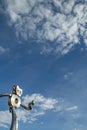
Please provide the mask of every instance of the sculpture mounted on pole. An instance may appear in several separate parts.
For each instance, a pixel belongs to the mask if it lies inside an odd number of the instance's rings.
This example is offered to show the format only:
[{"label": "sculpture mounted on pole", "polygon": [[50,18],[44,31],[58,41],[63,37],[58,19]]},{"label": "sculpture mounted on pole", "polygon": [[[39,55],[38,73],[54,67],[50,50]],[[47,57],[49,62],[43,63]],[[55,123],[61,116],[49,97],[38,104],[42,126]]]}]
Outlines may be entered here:
[{"label": "sculpture mounted on pole", "polygon": [[12,121],[11,125],[10,130],[18,130],[18,121],[16,111],[17,108],[22,107],[27,110],[31,110],[33,105],[34,105],[34,100],[31,101],[28,105],[29,106],[25,106],[25,105],[21,103],[21,99],[20,98],[23,92],[23,91],[18,85],[14,85],[12,90],[12,94],[6,94],[8,93],[4,94],[0,94],[0,97],[10,97],[8,99],[9,111],[11,112],[12,116]]}]

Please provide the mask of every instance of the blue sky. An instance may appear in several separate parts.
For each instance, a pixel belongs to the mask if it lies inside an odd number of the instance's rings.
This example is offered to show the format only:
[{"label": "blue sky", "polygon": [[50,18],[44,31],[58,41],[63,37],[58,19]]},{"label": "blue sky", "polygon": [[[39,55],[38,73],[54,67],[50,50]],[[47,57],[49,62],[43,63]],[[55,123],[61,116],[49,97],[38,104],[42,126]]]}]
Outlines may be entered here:
[{"label": "blue sky", "polygon": [[[13,0],[1,0],[0,3],[0,87],[0,93],[11,93],[12,87],[15,84],[19,85],[23,90],[23,94],[21,98],[22,102],[27,105],[29,101],[35,99],[35,105],[32,111],[24,111],[21,107],[17,110],[19,122],[19,130],[23,129],[40,130],[59,130],[87,130],[87,114],[86,116],[87,106],[86,102],[87,96],[87,48],[87,0],[45,0],[47,1],[41,0]],[[8,130],[10,128],[11,120],[11,115],[8,110],[7,98],[1,98],[0,101],[1,102],[0,109],[0,129],[4,130]]]}]

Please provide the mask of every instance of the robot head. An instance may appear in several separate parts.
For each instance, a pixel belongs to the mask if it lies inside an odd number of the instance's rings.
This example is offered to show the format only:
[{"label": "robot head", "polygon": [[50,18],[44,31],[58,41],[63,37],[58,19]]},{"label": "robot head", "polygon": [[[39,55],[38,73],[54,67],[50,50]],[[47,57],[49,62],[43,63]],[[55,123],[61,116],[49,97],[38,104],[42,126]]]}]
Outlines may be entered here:
[{"label": "robot head", "polygon": [[12,90],[13,94],[15,94],[20,97],[22,95],[23,91],[18,85],[14,85],[13,88],[13,92]]}]

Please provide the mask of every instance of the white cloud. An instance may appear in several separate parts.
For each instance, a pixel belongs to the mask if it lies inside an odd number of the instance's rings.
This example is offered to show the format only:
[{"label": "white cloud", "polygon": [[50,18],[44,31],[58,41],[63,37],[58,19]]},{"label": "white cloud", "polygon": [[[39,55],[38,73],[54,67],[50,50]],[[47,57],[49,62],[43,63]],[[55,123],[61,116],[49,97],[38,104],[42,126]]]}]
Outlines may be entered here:
[{"label": "white cloud", "polygon": [[63,2],[63,4],[61,8],[62,12],[66,14],[70,14],[72,10],[75,3],[75,1],[73,0],[69,0],[66,2],[67,1]]},{"label": "white cloud", "polygon": [[78,107],[77,106],[73,106],[68,108],[67,107],[66,111],[73,111],[78,110]]},{"label": "white cloud", "polygon": [[[33,100],[35,101],[35,105],[34,105],[32,110],[30,111],[29,111],[22,109],[18,109],[17,112],[18,120],[24,123],[33,123],[33,122],[38,120],[38,117],[45,115],[48,110],[51,110],[51,112],[69,112],[66,114],[72,114],[70,115],[75,116],[74,118],[76,117],[74,113],[74,111],[78,110],[78,107],[77,106],[73,106],[59,99],[51,98],[47,97],[49,98],[47,98],[40,94],[33,94],[29,96],[29,95],[24,96],[22,99],[23,100],[22,103],[26,105]],[[11,122],[11,113],[8,112],[10,111],[0,111],[0,116],[1,118],[0,123],[0,127],[5,127],[7,128],[9,124],[10,126]]]},{"label": "white cloud", "polygon": [[[15,1],[10,0],[6,0],[7,2],[7,6],[6,10],[8,14],[10,17],[10,21],[13,26],[14,23],[14,28],[16,29],[16,33],[18,37],[20,37],[25,40],[33,39],[43,41],[43,40],[46,41],[48,40],[52,42],[53,43],[48,43],[49,45],[48,49],[43,49],[43,45],[44,46],[46,45],[44,48],[48,48],[47,47],[46,42],[44,45],[42,43],[42,52],[44,53],[48,51],[48,52],[48,54],[52,52],[53,53],[62,54],[63,55],[69,52],[76,44],[80,43],[80,39],[78,35],[80,33],[83,38],[85,44],[87,44],[87,36],[85,39],[83,34],[86,30],[87,26],[86,27],[87,15],[87,4],[84,0],[84,3],[78,2],[77,5],[75,0],[67,0],[69,1],[61,0],[45,0],[47,1],[41,0],[33,0],[35,1],[29,0],[13,0]],[[50,50],[49,48],[52,48],[52,51],[49,51]]]},{"label": "white cloud", "polygon": [[72,72],[69,72],[64,75],[64,79],[67,80],[71,78],[73,74]]},{"label": "white cloud", "polygon": [[[1,117],[0,123],[0,127],[6,127],[6,129],[8,125],[9,125],[11,121],[11,116],[9,112],[10,111],[0,111],[0,119]],[[8,119],[8,117],[9,117],[9,118]]]},{"label": "white cloud", "polygon": [[1,45],[0,47],[0,55],[3,54],[7,53],[9,50],[9,48],[3,48]]},{"label": "white cloud", "polygon": [[35,106],[42,110],[44,110],[55,109],[55,105],[59,102],[55,99],[51,98],[46,98],[43,96],[39,94],[32,94],[32,96],[27,95],[24,97],[23,98],[23,102],[24,104],[28,104],[30,99],[31,101],[34,100],[35,102]]}]

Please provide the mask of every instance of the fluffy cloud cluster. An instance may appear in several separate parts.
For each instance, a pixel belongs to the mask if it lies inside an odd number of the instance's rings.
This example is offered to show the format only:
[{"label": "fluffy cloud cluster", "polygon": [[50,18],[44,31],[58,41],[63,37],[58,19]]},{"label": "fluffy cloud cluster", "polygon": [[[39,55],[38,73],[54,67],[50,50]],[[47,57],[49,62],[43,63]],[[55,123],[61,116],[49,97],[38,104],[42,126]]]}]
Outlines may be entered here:
[{"label": "fluffy cloud cluster", "polygon": [[57,103],[59,102],[55,99],[51,98],[46,98],[43,96],[39,94],[34,94],[31,96],[27,95],[24,97],[23,98],[23,102],[24,104],[28,104],[30,99],[30,101],[34,100],[36,105],[34,106],[39,107],[39,109],[43,110],[54,109],[56,104]]},{"label": "fluffy cloud cluster", "polygon": [[[64,102],[60,101],[60,98],[59,100],[52,98],[47,98],[40,94],[34,94],[30,95],[31,96],[27,95],[22,98],[23,101],[21,102],[26,105],[31,101],[34,100],[35,102],[35,104],[32,111],[27,111],[23,109],[18,109],[17,112],[18,117],[19,121],[21,121],[25,123],[32,123],[38,119],[38,117],[39,117],[46,114],[47,111],[50,110],[53,112],[61,112],[62,110],[62,113],[65,112],[71,113],[71,115],[73,111],[74,112],[78,110],[78,107],[77,106],[73,106]],[[0,127],[4,127],[7,128],[9,124],[10,126],[11,122],[11,113],[8,112],[10,111],[0,111],[0,116],[1,118],[0,123]],[[8,118],[9,116],[9,120]]]},{"label": "fluffy cloud cluster", "polygon": [[81,1],[79,0],[78,2],[75,0],[45,0],[47,1],[41,0],[13,0],[15,1],[9,0],[5,0],[7,1],[6,10],[9,16],[10,20],[10,24],[13,25],[16,31],[16,35],[19,37],[20,37],[25,40],[33,39],[34,40],[39,40],[40,42],[45,41],[44,45],[43,43],[42,46],[42,52],[40,53],[58,53],[62,54],[62,55],[67,53],[76,45],[80,43],[80,38],[82,37],[85,44],[86,46],[87,44],[87,23],[86,25],[87,19],[87,4],[86,0]]},{"label": "fluffy cloud cluster", "polygon": [[[0,123],[0,127],[4,127],[7,128],[7,127],[11,121],[11,116],[8,111],[0,111],[0,119],[1,117]],[[9,117],[9,118],[8,119],[8,117]]]}]

